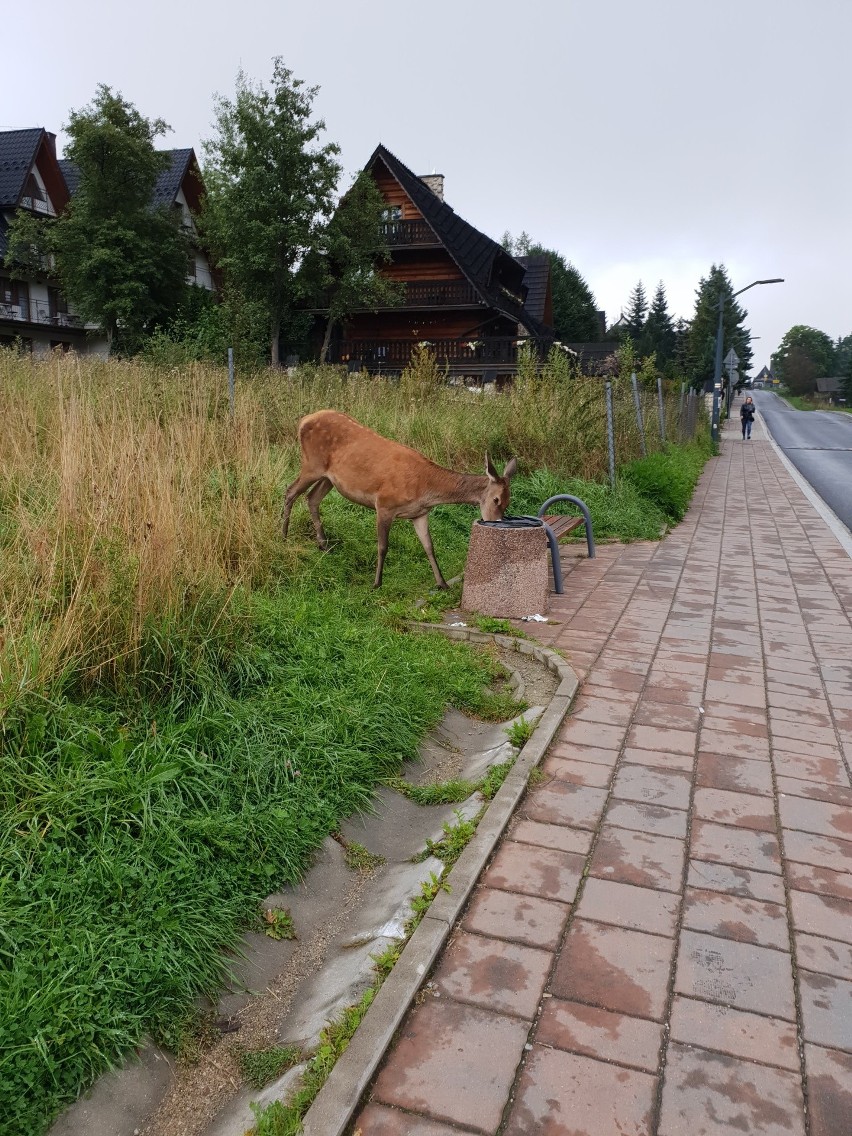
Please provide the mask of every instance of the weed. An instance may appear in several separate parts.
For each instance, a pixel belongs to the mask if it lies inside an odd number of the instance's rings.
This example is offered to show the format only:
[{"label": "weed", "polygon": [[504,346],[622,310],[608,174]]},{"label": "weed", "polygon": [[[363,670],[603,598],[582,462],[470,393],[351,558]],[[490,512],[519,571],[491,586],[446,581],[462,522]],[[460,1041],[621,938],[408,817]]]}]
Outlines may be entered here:
[{"label": "weed", "polygon": [[349,869],[370,873],[386,862],[386,858],[381,855],[371,853],[366,847],[355,841],[347,841],[345,851],[345,861]]},{"label": "weed", "polygon": [[414,785],[398,777],[387,779],[386,784],[421,806],[431,806],[444,804],[459,803],[467,799],[478,787],[477,782],[461,779],[454,779],[423,786]]},{"label": "weed", "polygon": [[506,619],[496,618],[484,616],[479,616],[474,619],[474,624],[477,629],[486,633],[498,633],[506,635],[511,635],[515,630],[512,624]]},{"label": "weed", "polygon": [[261,918],[261,924],[264,934],[275,940],[289,940],[297,938],[292,918],[289,910],[278,908],[268,908],[263,911]]},{"label": "weed", "polygon": [[182,1014],[168,1024],[163,1024],[155,1033],[157,1042],[173,1052],[177,1058],[185,1064],[192,1065],[197,1063],[205,1051],[221,1037],[214,1023],[214,1016],[212,1012],[193,1009]]},{"label": "weed", "polygon": [[301,1050],[296,1045],[287,1047],[273,1047],[262,1049],[238,1051],[238,1064],[245,1080],[252,1088],[261,1089],[304,1059]]},{"label": "weed", "polygon": [[512,723],[505,731],[512,745],[518,749],[522,748],[533,735],[535,728],[535,723],[525,718],[521,717]]},{"label": "weed", "polygon": [[451,867],[455,862],[476,831],[477,823],[476,819],[466,820],[456,811],[457,822],[454,826],[445,821],[443,827],[443,837],[438,841],[427,840],[427,854],[434,856],[441,860],[447,868]]},{"label": "weed", "polygon": [[492,799],[502,785],[514,763],[514,759],[503,763],[499,763],[491,766],[480,782],[478,787],[484,798],[489,801]]}]

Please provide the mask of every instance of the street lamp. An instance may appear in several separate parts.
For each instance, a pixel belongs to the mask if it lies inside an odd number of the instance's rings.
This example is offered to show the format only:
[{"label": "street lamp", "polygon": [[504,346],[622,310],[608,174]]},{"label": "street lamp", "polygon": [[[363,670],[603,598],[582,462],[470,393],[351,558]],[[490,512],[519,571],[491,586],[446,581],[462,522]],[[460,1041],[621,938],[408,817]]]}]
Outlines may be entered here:
[{"label": "street lamp", "polygon": [[[718,304],[718,323],[716,341],[714,376],[713,403],[711,425],[711,436],[714,443],[718,443],[719,431],[720,397],[722,370],[723,340],[723,317],[726,294],[724,290],[720,290]],[[731,295],[731,299],[758,285],[772,284],[784,282],[784,278],[772,278],[755,281]],[[727,412],[730,413],[730,405]]]}]

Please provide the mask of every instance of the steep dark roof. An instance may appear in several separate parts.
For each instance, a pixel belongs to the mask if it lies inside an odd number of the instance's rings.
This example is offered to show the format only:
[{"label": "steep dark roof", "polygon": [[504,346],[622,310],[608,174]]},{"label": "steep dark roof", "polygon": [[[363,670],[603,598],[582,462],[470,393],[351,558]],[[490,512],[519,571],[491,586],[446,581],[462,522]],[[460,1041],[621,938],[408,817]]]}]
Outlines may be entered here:
[{"label": "steep dark roof", "polygon": [[525,310],[540,323],[544,322],[548,282],[550,273],[550,260],[545,254],[540,256],[527,256],[514,258],[525,268],[524,284],[527,289],[527,295],[525,303]]},{"label": "steep dark roof", "polygon": [[518,300],[512,299],[493,279],[493,269],[498,258],[510,256],[499,244],[469,224],[425,185],[423,181],[382,145],[378,145],[365,168],[370,169],[377,160],[381,160],[420,212],[460,269],[475,287],[488,305],[522,324],[535,335],[547,333]]},{"label": "steep dark roof", "polygon": [[0,206],[15,206],[20,198],[29,172],[37,155],[39,145],[45,132],[43,128],[26,129],[0,132]]},{"label": "steep dark roof", "polygon": [[819,393],[826,394],[832,394],[839,393],[842,388],[843,380],[842,376],[829,376],[827,377],[821,377],[816,379],[816,388]]},{"label": "steep dark roof", "polygon": [[8,225],[2,213],[0,213],[0,264],[1,266],[8,250],[8,239],[7,237]]},{"label": "steep dark roof", "polygon": [[80,177],[79,170],[75,163],[67,159],[60,159],[58,163],[67,187],[70,196],[74,195],[78,189]]},{"label": "steep dark roof", "polygon": [[[154,188],[152,199],[154,205],[172,205],[180,188],[193,153],[192,148],[168,150],[172,162],[159,176]],[[61,159],[59,165],[67,185],[69,193],[73,197],[79,186],[80,176],[78,167],[69,159]]]}]

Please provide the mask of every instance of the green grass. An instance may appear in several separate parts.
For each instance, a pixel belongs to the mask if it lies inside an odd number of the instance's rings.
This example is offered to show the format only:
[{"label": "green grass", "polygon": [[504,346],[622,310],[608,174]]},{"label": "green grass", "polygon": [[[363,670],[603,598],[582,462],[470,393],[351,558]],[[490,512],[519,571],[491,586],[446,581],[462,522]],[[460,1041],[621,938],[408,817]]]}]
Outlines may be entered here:
[{"label": "green grass", "polygon": [[303,1056],[301,1050],[295,1046],[250,1050],[239,1050],[238,1061],[243,1077],[250,1086],[256,1089],[261,1089],[301,1061]]},{"label": "green grass", "polygon": [[699,477],[711,452],[709,440],[703,439],[683,446],[668,445],[665,449],[633,462],[624,467],[622,471],[623,478],[647,501],[651,502],[663,515],[667,522],[675,523],[681,520],[686,512]]}]

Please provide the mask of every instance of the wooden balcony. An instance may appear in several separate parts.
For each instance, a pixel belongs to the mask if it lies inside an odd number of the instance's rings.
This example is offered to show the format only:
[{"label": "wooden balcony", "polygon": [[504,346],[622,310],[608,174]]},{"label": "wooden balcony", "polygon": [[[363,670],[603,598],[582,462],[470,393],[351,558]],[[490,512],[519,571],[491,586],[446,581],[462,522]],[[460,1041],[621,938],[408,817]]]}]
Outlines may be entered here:
[{"label": "wooden balcony", "polygon": [[528,345],[541,355],[546,355],[552,340],[529,337],[491,337],[479,339],[444,339],[415,341],[399,339],[343,340],[334,345],[329,356],[329,362],[349,365],[353,369],[362,368],[371,372],[397,372],[407,366],[418,346],[428,347],[434,354],[439,366],[457,374],[478,374],[492,369],[504,374],[512,374],[517,367],[518,353],[522,345]]},{"label": "wooden balcony", "polygon": [[398,220],[382,222],[380,226],[380,234],[384,243],[391,248],[440,246],[440,242],[431,228],[425,220]]},{"label": "wooden balcony", "polygon": [[430,282],[406,282],[405,287],[405,296],[400,306],[407,308],[460,307],[477,306],[481,301],[476,289],[466,281],[432,281]]}]

